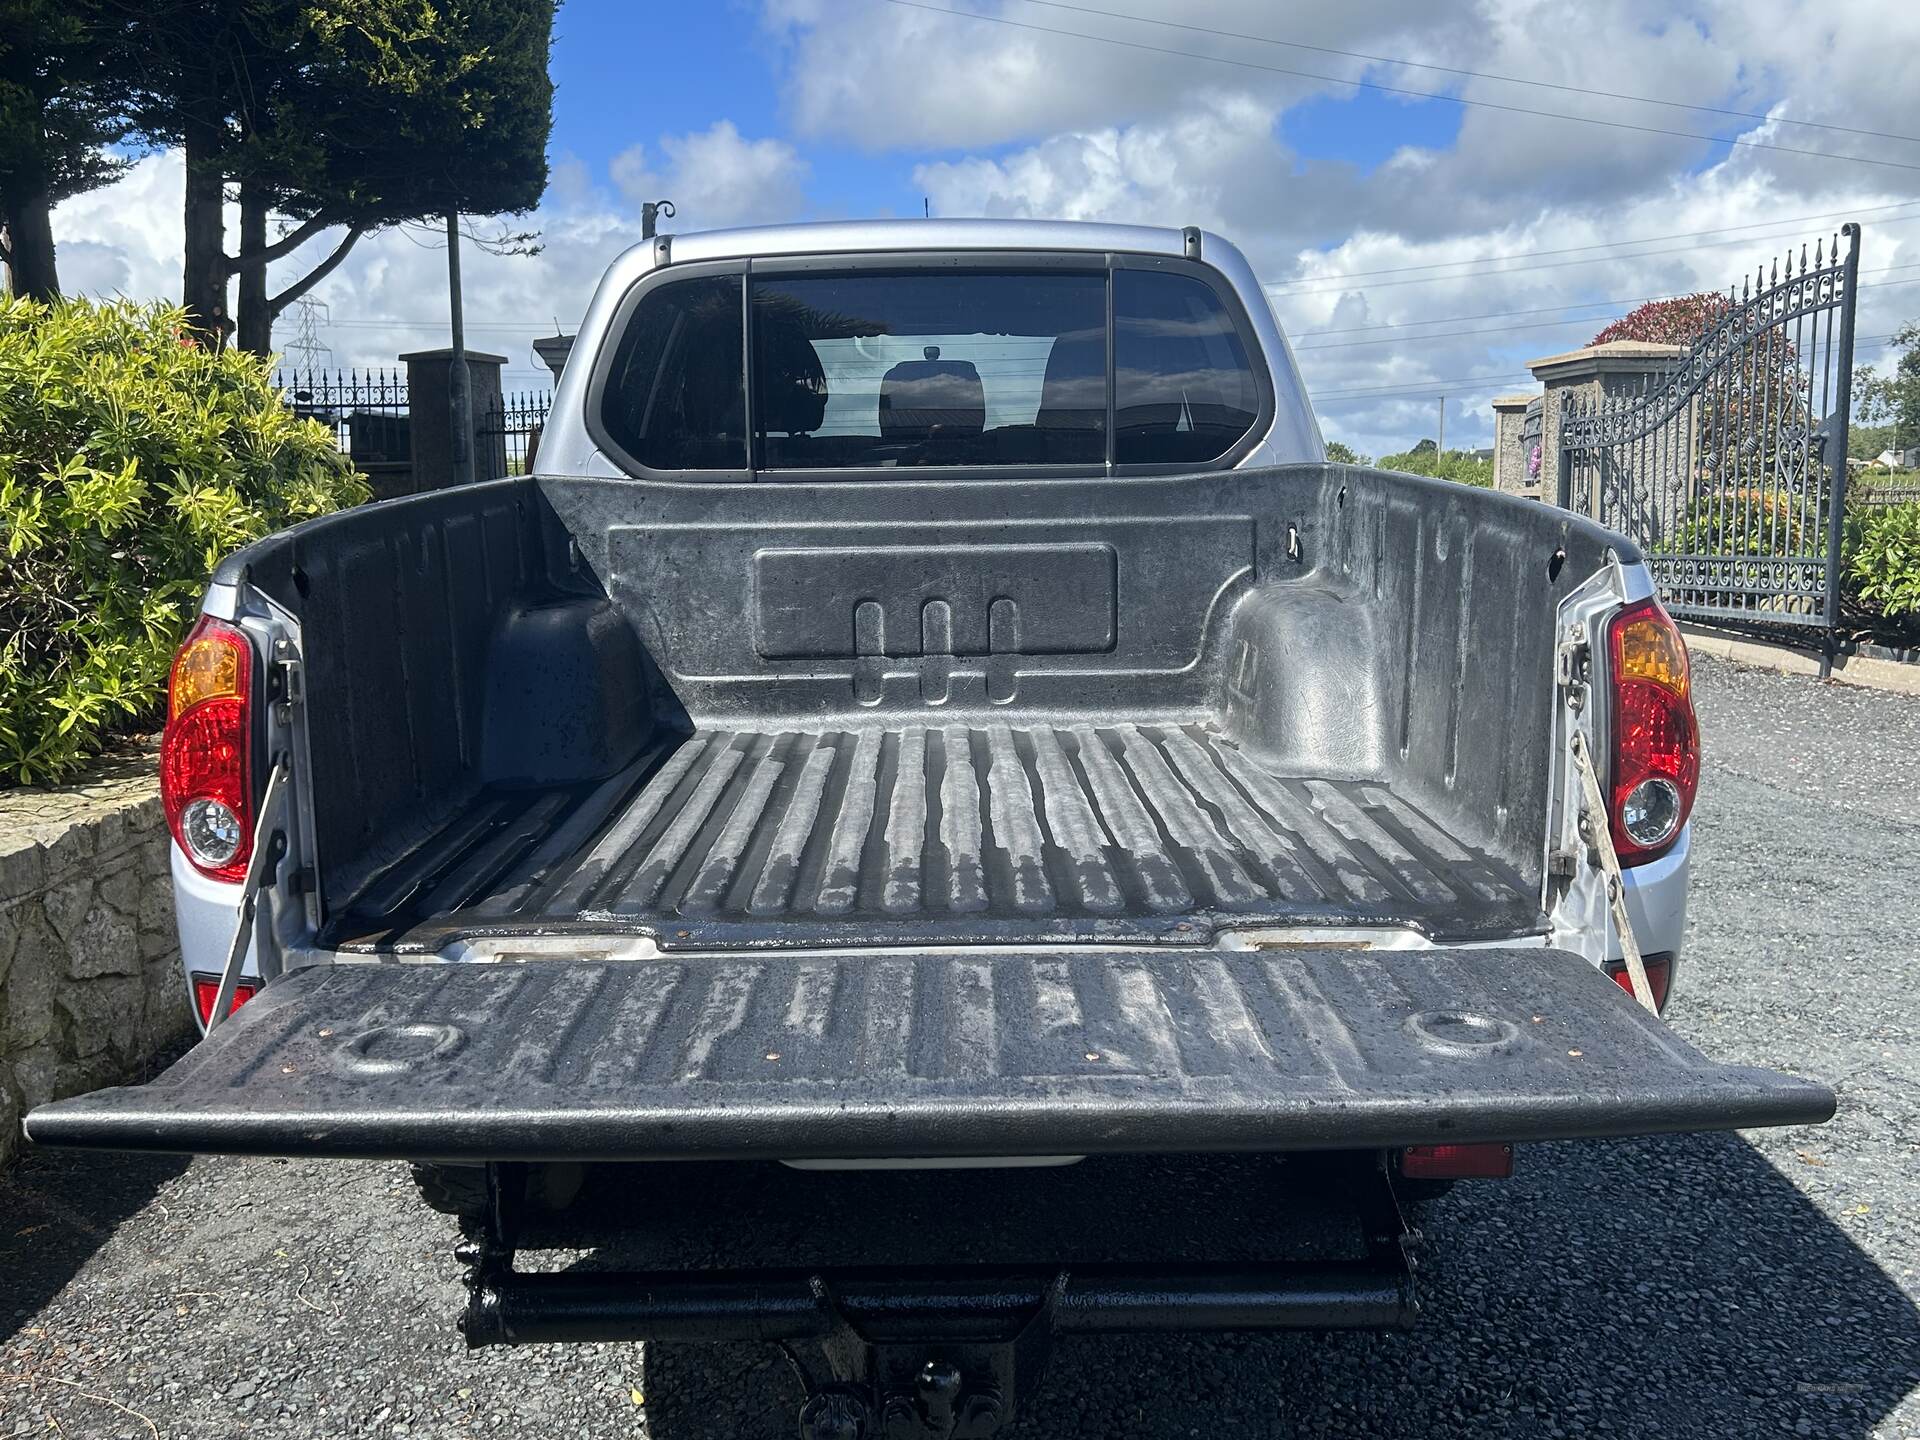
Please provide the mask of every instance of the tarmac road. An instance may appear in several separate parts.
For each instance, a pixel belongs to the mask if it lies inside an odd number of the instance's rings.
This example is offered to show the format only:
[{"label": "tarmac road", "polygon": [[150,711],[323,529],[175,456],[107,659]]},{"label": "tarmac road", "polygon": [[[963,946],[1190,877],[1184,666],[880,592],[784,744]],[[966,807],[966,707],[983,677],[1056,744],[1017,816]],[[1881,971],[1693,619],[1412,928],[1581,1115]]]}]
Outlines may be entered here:
[{"label": "tarmac road", "polygon": [[[1708,761],[1697,821],[1692,922],[1671,1023],[1713,1056],[1792,1069],[1836,1084],[1841,1115],[1827,1128],[1533,1147],[1510,1182],[1466,1186],[1424,1214],[1423,1322],[1411,1333],[1067,1340],[1015,1437],[1296,1435],[1920,1437],[1920,700],[1700,662],[1696,663]],[[449,1221],[422,1210],[399,1166],[33,1153],[0,1180],[0,1437],[533,1437],[680,1440],[791,1436],[795,1399],[783,1361],[763,1347],[588,1346],[466,1352],[451,1322],[462,1300]],[[1226,1159],[1089,1164],[1000,1177],[817,1177],[685,1167],[648,1173],[646,1192],[600,1194],[601,1205],[638,1205],[686,1230],[662,1263],[712,1265],[744,1235],[774,1258],[850,1243],[877,1256],[904,1244],[991,1245],[1018,1227],[1050,1226],[1079,1249],[1119,1249],[1148,1235],[1198,1254],[1245,1254],[1286,1226],[1270,1161]]]}]

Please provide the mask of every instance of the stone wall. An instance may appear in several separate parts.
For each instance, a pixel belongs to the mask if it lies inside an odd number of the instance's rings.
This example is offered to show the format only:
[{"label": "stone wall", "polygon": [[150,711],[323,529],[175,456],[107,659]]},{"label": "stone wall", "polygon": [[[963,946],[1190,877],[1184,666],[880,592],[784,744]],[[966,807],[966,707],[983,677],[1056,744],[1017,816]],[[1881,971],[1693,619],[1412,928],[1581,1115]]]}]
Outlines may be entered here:
[{"label": "stone wall", "polygon": [[41,1101],[136,1077],[162,1050],[191,1034],[192,1024],[178,957],[168,865],[168,843],[152,750],[101,762],[71,786],[0,790],[0,1166],[20,1144],[20,1118]]}]

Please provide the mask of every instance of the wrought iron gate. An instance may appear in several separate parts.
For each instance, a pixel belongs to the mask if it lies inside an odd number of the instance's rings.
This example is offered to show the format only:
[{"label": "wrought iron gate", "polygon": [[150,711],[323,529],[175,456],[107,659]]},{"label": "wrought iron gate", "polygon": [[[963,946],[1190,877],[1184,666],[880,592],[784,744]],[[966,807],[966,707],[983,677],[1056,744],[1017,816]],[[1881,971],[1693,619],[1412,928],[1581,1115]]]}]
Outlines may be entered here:
[{"label": "wrought iron gate", "polygon": [[1840,561],[1860,232],[1851,223],[1830,240],[1772,262],[1717,303],[1704,335],[1667,371],[1609,385],[1605,378],[1567,395],[1559,421],[1559,502],[1629,535],[1641,545],[1667,608],[1677,616],[1821,630],[1830,655],[1838,619]]}]

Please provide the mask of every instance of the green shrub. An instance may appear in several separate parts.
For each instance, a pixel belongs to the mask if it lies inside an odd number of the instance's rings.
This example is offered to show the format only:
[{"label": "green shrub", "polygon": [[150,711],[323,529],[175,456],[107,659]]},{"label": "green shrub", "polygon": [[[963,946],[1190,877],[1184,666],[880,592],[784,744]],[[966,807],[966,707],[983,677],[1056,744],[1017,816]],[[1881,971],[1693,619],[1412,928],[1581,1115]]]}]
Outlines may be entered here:
[{"label": "green shrub", "polygon": [[1494,482],[1494,465],[1492,459],[1479,459],[1469,452],[1457,450],[1441,454],[1428,442],[1423,442],[1423,447],[1404,453],[1382,456],[1377,463],[1378,468],[1423,476],[1446,479],[1473,486],[1491,488]]},{"label": "green shrub", "polygon": [[223,554],[290,523],[368,498],[366,484],[337,452],[325,426],[292,416],[271,387],[268,363],[236,351],[214,354],[183,339],[183,313],[165,306],[68,300],[52,307],[0,296],[0,785],[56,780],[73,773],[112,735],[155,725],[160,717],[170,656],[191,621],[210,571]]},{"label": "green shrub", "polygon": [[1817,556],[1826,553],[1824,511],[1790,493],[1761,487],[1743,487],[1701,496],[1692,503],[1682,524],[1667,541],[1654,547],[1657,551],[1692,555],[1778,557]]},{"label": "green shrub", "polygon": [[1849,511],[1845,552],[1846,585],[1856,600],[1866,608],[1892,618],[1920,617],[1920,501]]}]

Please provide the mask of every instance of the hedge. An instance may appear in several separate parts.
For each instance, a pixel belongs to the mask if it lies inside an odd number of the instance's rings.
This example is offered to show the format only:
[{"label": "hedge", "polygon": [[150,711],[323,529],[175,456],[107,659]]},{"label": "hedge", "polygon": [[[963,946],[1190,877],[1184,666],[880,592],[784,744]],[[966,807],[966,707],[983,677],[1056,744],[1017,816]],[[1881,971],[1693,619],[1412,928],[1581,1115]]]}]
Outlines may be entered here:
[{"label": "hedge", "polygon": [[185,338],[183,311],[162,305],[68,300],[53,306],[0,297],[0,785],[56,781],[74,773],[115,736],[159,724],[170,657],[191,622],[210,571],[225,553],[297,520],[363,501],[370,493],[322,425],[295,417],[277,398],[267,361],[234,350],[214,354]]},{"label": "hedge", "polygon": [[1896,621],[1920,620],[1920,500],[1893,505],[1849,509],[1844,550],[1845,582],[1854,599],[1865,608]]}]

